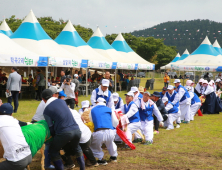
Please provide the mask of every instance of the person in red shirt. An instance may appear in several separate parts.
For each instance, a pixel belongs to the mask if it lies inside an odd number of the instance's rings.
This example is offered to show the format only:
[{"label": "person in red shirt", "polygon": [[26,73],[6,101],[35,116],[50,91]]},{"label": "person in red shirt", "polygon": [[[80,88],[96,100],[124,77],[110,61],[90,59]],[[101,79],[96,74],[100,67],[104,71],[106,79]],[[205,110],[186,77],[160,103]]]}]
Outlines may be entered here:
[{"label": "person in red shirt", "polygon": [[25,79],[24,81],[24,77],[25,76],[21,75],[22,79],[22,84],[28,83],[27,82]]}]

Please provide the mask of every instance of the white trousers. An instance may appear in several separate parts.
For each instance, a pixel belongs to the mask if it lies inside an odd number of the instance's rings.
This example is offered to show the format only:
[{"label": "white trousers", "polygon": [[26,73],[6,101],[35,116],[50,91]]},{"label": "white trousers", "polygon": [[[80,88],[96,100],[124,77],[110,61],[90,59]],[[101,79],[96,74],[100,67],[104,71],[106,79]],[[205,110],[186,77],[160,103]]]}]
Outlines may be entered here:
[{"label": "white trousers", "polygon": [[132,122],[134,123],[129,123],[127,127],[126,135],[128,140],[131,142],[132,142],[132,134],[136,132],[136,131],[140,129],[141,125],[141,122]]},{"label": "white trousers", "polygon": [[180,115],[181,120],[190,121],[190,99],[185,99],[184,101],[180,103],[180,107],[181,117]]},{"label": "white trousers", "polygon": [[201,103],[199,102],[197,103],[196,103],[190,106],[190,120],[194,120],[194,117],[197,112],[200,108],[201,107]]},{"label": "white trousers", "polygon": [[141,121],[142,134],[143,133],[145,137],[146,142],[147,141],[150,141],[152,144],[153,140],[153,120],[150,121],[146,120],[145,121]]},{"label": "white trousers", "polygon": [[168,114],[168,118],[165,122],[164,120],[164,127],[166,127],[170,129],[174,129],[173,121],[174,123],[175,120],[179,120],[177,119],[179,118],[181,114],[180,111],[178,113],[174,113]]},{"label": "white trousers", "polygon": [[108,129],[107,130],[103,130],[95,132],[94,131],[92,135],[92,139],[93,139],[90,147],[94,155],[94,157],[96,157],[100,160],[104,157],[104,153],[101,148],[103,144],[105,144],[110,155],[116,157],[117,157],[117,147],[115,143],[114,144],[114,139],[116,134],[116,130]]}]

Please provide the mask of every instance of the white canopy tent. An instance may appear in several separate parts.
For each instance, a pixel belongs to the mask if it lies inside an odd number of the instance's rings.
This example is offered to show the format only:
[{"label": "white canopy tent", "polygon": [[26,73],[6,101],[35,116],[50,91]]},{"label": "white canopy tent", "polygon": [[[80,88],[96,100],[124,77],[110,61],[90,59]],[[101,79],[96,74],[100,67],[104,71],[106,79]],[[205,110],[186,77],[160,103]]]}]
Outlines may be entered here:
[{"label": "white canopy tent", "polygon": [[216,39],[213,45],[214,49],[220,54],[222,55],[222,51],[221,47]]},{"label": "white canopy tent", "polygon": [[190,54],[188,50],[186,49],[182,55],[177,61],[179,61],[183,60],[189,56]]},{"label": "white canopy tent", "polygon": [[123,37],[121,33],[120,32],[112,44],[112,47],[119,53],[126,58],[126,62],[131,63],[138,63],[138,69],[145,70],[151,70],[155,69],[155,65],[154,64],[149,62],[145,60],[132,50]]},{"label": "white canopy tent", "polygon": [[80,57],[85,60],[89,60],[89,63],[94,64],[89,66],[89,67],[94,68],[98,68],[105,69],[107,65],[113,66],[112,65],[112,61],[98,53],[93,49],[81,38],[76,30],[73,26],[70,20],[69,20],[63,30],[55,40],[60,46],[64,48],[71,53]]},{"label": "white canopy tent", "polygon": [[53,40],[51,39],[43,29],[39,23],[32,10],[31,10],[29,14],[28,14],[23,22],[17,30],[10,37],[11,39],[17,43],[25,48],[38,54],[38,55],[45,56],[49,57],[49,66],[66,67],[78,67],[79,69],[81,62],[81,58],[75,55],[70,53],[60,46]]},{"label": "white canopy tent", "polygon": [[6,35],[1,31],[0,32],[0,47],[1,45],[0,52],[0,66],[29,66],[27,67],[34,66],[47,66],[47,60],[45,60],[45,57],[41,57],[37,54],[28,50],[25,48],[19,45],[12,40]]},{"label": "white canopy tent", "polygon": [[222,66],[222,62],[221,61],[222,57],[215,49],[210,42],[207,36],[206,37],[199,47],[189,56],[183,60],[171,64],[172,69],[178,70],[197,71],[214,71],[216,70],[218,66]]},{"label": "white canopy tent", "polygon": [[0,31],[2,31],[5,35],[10,36],[13,34],[11,30],[5,20],[6,19],[4,19],[0,27]]}]

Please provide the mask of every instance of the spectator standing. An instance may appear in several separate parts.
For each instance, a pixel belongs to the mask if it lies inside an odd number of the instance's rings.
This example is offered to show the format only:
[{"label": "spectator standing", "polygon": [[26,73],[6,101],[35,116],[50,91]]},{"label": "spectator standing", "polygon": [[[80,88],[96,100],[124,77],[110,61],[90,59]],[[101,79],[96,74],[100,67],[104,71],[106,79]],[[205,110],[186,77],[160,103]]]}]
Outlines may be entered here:
[{"label": "spectator standing", "polygon": [[33,83],[35,91],[35,97],[36,101],[37,99],[38,95],[37,97],[38,91],[38,86],[36,86],[37,76],[35,76],[33,80]]},{"label": "spectator standing", "polygon": [[107,71],[105,73],[105,78],[103,78],[100,80],[100,84],[102,84],[102,80],[104,79],[108,79],[110,83],[109,82],[109,86],[108,90],[112,93],[113,93],[114,82],[111,78],[110,80],[111,75],[110,77],[110,73],[111,72]]},{"label": "spectator standing", "polygon": [[21,92],[21,84],[22,86],[21,76],[17,73],[17,69],[16,67],[12,67],[11,72],[12,72],[9,76],[6,88],[6,92],[8,93],[11,92],[12,96],[8,97],[8,103],[12,104],[11,103],[13,98],[14,106],[14,113],[16,113],[18,108],[19,103],[18,100],[19,93]]},{"label": "spectator standing", "polygon": [[74,109],[75,101],[75,92],[74,94],[75,88],[75,84],[71,82],[71,76],[68,75],[66,79],[64,81],[61,86],[61,89],[65,91],[65,93],[67,96],[66,98],[65,96],[65,101],[68,106],[70,106],[71,109]]},{"label": "spectator standing", "polygon": [[168,87],[170,77],[169,79],[169,77],[167,73],[165,73],[164,80],[164,87]]},{"label": "spectator standing", "polygon": [[119,82],[120,92],[122,89],[122,83],[124,80],[123,75],[120,71],[119,69],[118,71],[119,78]]},{"label": "spectator standing", "polygon": [[93,81],[97,78],[98,80],[99,77],[99,75],[96,70],[95,72],[92,76],[92,81]]},{"label": "spectator standing", "polygon": [[5,82],[3,81],[7,82],[8,80],[7,76],[6,78],[6,73],[3,73],[1,78],[0,79],[1,79],[0,82]]},{"label": "spectator standing", "polygon": [[33,82],[32,74],[29,74],[29,75],[28,81],[31,85]]},{"label": "spectator standing", "polygon": [[38,86],[37,100],[40,101],[41,101],[42,97],[42,94],[41,96],[43,89],[44,91],[45,84],[45,80],[43,74],[42,74],[40,69],[37,70],[37,75],[36,86]]},{"label": "spectator standing", "polygon": [[75,92],[74,90],[75,96],[75,103],[77,108],[78,106],[78,95],[79,87],[78,74],[74,74],[74,80],[73,78],[72,83],[76,84],[75,85]]},{"label": "spectator standing", "polygon": [[60,86],[61,86],[66,78],[65,71],[63,70],[62,69],[60,74],[61,76]]}]

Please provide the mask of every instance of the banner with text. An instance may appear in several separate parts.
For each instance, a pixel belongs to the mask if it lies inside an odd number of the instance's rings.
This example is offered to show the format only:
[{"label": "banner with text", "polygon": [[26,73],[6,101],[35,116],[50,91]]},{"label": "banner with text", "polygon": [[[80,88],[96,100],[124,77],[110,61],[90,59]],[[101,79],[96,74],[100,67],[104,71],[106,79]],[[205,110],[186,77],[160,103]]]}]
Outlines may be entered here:
[{"label": "banner with text", "polygon": [[60,67],[71,67],[80,68],[81,66],[81,59],[77,59],[63,58],[49,57],[49,66]]}]

